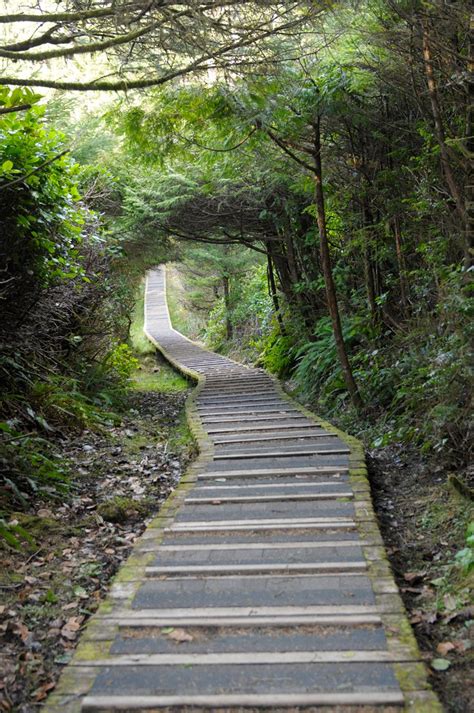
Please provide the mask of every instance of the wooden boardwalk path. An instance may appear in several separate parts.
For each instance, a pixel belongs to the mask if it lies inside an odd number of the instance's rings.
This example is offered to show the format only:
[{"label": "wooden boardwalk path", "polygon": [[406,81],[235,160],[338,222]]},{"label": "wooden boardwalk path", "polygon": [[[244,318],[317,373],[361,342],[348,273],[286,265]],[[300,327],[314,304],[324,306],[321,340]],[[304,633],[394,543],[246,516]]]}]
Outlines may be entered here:
[{"label": "wooden boardwalk path", "polygon": [[51,712],[164,710],[274,710],[411,711],[433,713],[442,710],[432,691],[388,564],[371,503],[362,450],[358,442],[336,431],[290,400],[270,376],[202,349],[169,327],[163,269],[148,276],[146,300],[146,332],[166,357],[182,370],[198,377],[198,386],[188,403],[188,416],[200,446],[200,456],[140,540],[114,582],[109,597],[90,622],[76,654],[46,708]]}]

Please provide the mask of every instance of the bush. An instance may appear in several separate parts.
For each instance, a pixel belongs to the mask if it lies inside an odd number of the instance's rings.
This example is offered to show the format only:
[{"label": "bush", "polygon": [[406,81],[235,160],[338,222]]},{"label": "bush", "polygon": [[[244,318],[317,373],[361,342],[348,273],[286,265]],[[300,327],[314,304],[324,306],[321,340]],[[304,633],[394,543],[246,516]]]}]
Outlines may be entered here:
[{"label": "bush", "polygon": [[[73,278],[83,273],[79,252],[87,212],[81,204],[77,184],[78,168],[67,154],[65,136],[43,124],[44,109],[35,105],[29,111],[6,114],[0,118],[0,220],[2,235],[0,254],[0,267],[3,272],[1,296],[8,308],[7,312],[14,323],[37,291],[60,280]],[[17,89],[11,92],[5,88],[0,88],[0,103],[10,106],[20,103],[36,104],[40,97],[28,89]]]}]

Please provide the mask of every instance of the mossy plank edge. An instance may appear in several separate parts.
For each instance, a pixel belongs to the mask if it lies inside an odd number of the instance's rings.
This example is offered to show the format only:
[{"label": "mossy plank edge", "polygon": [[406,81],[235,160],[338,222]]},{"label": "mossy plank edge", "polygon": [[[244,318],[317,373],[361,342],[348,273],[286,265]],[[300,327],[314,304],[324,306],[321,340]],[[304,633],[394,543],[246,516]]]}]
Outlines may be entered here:
[{"label": "mossy plank edge", "polygon": [[48,713],[80,713],[82,701],[83,697],[90,691],[97,674],[96,667],[81,666],[76,667],[67,665],[62,673],[55,689],[48,697],[41,710]]},{"label": "mossy plank edge", "polygon": [[203,426],[196,407],[196,401],[205,384],[205,377],[180,365],[145,331],[146,336],[169,362],[181,373],[197,384],[185,401],[185,413],[187,422],[198,448],[198,456],[187,468],[178,485],[161,506],[158,514],[147,526],[144,532],[136,541],[127,560],[123,563],[113,579],[108,593],[96,612],[87,622],[71,661],[61,674],[56,688],[48,697],[42,709],[46,713],[80,713],[82,696],[88,693],[98,672],[96,668],[83,667],[83,661],[105,657],[103,653],[108,652],[112,641],[104,638],[103,624],[109,627],[114,634],[116,630],[106,617],[111,616],[117,608],[122,611],[130,609],[137,590],[145,579],[145,568],[153,553],[142,550],[152,541],[158,544],[163,539],[166,529],[172,523],[174,515],[197,480],[197,475],[212,459],[214,452],[213,444]]},{"label": "mossy plank edge", "polygon": [[373,559],[373,548],[362,547],[368,566],[368,572],[374,591],[376,603],[380,609],[389,644],[390,629],[400,632],[393,635],[393,646],[403,645],[409,652],[412,662],[394,664],[394,671],[405,699],[405,710],[411,713],[442,713],[443,708],[428,681],[428,672],[421,660],[421,654],[396,583],[394,577],[380,532],[379,523],[373,505],[372,499],[367,500],[367,494],[371,492],[363,444],[360,440],[348,434],[315,414],[297,401],[285,391],[278,379],[270,375],[279,394],[288,402],[314,423],[337,435],[350,449],[349,460],[349,482],[356,487],[354,493],[355,520],[357,529],[362,539],[375,538],[379,541],[383,552],[377,547],[377,561]]}]

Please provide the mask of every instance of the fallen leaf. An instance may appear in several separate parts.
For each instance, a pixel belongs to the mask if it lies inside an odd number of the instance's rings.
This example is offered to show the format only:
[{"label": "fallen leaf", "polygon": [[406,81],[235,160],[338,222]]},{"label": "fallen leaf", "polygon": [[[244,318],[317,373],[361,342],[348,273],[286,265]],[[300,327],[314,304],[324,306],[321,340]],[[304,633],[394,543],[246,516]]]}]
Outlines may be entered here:
[{"label": "fallen leaf", "polygon": [[469,606],[446,617],[444,620],[448,623],[454,619],[459,619],[460,621],[464,621],[474,619],[474,606]]},{"label": "fallen leaf", "polygon": [[168,638],[173,640],[177,642],[177,643],[193,641],[193,636],[188,633],[183,629],[175,629],[168,634]]},{"label": "fallen leaf", "polygon": [[455,644],[449,641],[445,642],[442,642],[436,647],[436,651],[443,656],[444,656],[451,651],[456,648]]},{"label": "fallen leaf", "polygon": [[442,658],[436,658],[431,661],[431,668],[437,671],[445,671],[450,667],[451,663],[449,660]]},{"label": "fallen leaf", "polygon": [[453,595],[449,594],[446,594],[443,598],[443,602],[446,610],[449,611],[453,611],[456,609],[457,603],[456,599]]},{"label": "fallen leaf", "polygon": [[70,654],[66,653],[66,654],[61,655],[54,658],[54,663],[62,665],[64,665],[68,664],[72,657],[72,654]]},{"label": "fallen leaf", "polygon": [[22,640],[24,643],[27,640],[30,633],[27,627],[23,623],[19,622],[18,622],[15,627],[15,631]]},{"label": "fallen leaf", "polygon": [[56,682],[51,681],[44,684],[34,691],[33,695],[36,701],[40,701],[46,698],[49,691],[56,687]]},{"label": "fallen leaf", "polygon": [[69,640],[73,640],[77,637],[77,633],[80,628],[83,618],[84,617],[71,617],[61,629],[61,635],[65,638]]},{"label": "fallen leaf", "polygon": [[423,578],[426,574],[426,570],[421,572],[408,572],[404,574],[404,578],[406,582],[412,583]]}]

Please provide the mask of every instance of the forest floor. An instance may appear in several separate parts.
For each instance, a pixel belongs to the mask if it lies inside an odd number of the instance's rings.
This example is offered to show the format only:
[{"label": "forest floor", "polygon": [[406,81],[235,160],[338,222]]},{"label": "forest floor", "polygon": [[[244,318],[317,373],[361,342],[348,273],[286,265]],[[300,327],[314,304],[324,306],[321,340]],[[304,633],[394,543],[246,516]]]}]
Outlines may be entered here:
[{"label": "forest floor", "polygon": [[375,450],[367,454],[373,497],[388,555],[422,654],[431,672],[431,682],[448,713],[464,713],[474,710],[474,653],[472,637],[474,633],[473,575],[464,574],[455,557],[465,546],[466,525],[474,519],[474,504],[457,492],[448,481],[446,467],[430,465],[414,452],[410,453],[400,447],[392,446]]},{"label": "forest floor", "polygon": [[[27,552],[0,549],[0,593],[0,665],[4,674],[0,689],[0,711],[26,713],[36,710],[54,687],[64,665],[69,662],[84,625],[105,596],[113,576],[148,522],[174,487],[194,452],[194,443],[185,422],[183,405],[190,385],[150,352],[141,355],[142,366],[137,375],[119,424],[65,438],[58,445],[76,473],[73,493],[60,504],[40,503],[34,511],[13,515],[42,543]],[[473,652],[469,635],[474,629],[474,608],[469,600],[469,582],[456,563],[455,554],[463,548],[466,526],[473,517],[473,505],[449,486],[444,468],[434,469],[416,455],[393,446],[371,451],[368,458],[373,494],[387,550],[422,653],[432,672],[432,682],[448,713],[463,713],[474,708]]]},{"label": "forest floor", "polygon": [[142,358],[142,366],[130,391],[120,425],[112,425],[64,438],[57,444],[74,473],[73,490],[61,503],[37,502],[35,511],[12,514],[34,537],[39,545],[18,552],[6,547],[0,549],[0,665],[2,672],[0,687],[0,711],[26,713],[36,710],[55,686],[62,669],[71,657],[83,627],[105,596],[113,576],[130,551],[133,544],[179,480],[186,465],[194,454],[194,443],[185,421],[184,404],[190,385],[166,365],[150,355]]}]

